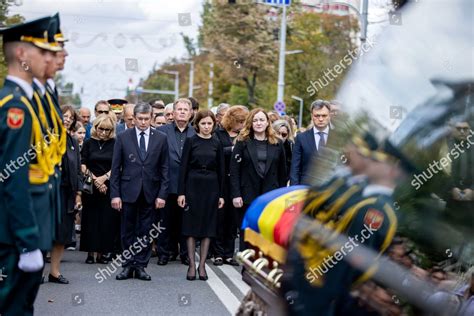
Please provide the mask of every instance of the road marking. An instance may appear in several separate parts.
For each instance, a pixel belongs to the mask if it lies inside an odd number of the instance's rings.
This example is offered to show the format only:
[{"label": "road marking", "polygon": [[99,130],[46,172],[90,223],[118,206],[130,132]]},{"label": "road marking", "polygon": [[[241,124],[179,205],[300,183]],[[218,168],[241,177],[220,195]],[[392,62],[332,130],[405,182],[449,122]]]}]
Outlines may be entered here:
[{"label": "road marking", "polygon": [[242,280],[242,275],[233,267],[228,265],[225,265],[217,267],[220,268],[227,277],[240,291],[244,296],[247,294],[250,289],[250,287],[243,281]]},{"label": "road marking", "polygon": [[213,291],[229,312],[231,315],[235,315],[240,305],[240,301],[237,298],[229,289],[224,283],[215,273],[207,263],[206,266],[206,271],[209,277],[207,282]]}]

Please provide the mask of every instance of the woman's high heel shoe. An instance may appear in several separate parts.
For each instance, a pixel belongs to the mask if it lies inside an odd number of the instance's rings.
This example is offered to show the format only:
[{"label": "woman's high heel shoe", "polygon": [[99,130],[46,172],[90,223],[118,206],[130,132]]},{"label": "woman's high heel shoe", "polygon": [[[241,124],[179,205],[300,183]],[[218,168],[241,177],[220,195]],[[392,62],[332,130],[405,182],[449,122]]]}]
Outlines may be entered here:
[{"label": "woman's high heel shoe", "polygon": [[[208,280],[208,277],[206,271],[205,274],[203,275],[202,276],[199,272],[200,268],[199,270],[200,267],[198,267],[199,279],[204,281]],[[204,270],[205,272],[205,267]]]},{"label": "woman's high heel shoe", "polygon": [[[187,280],[190,281],[196,280],[196,274],[197,274],[196,270],[194,270],[195,272],[194,276],[190,276],[189,273],[190,272],[192,268],[191,269],[191,264],[188,268],[188,271],[186,277]],[[193,269],[195,269],[194,267]]]}]

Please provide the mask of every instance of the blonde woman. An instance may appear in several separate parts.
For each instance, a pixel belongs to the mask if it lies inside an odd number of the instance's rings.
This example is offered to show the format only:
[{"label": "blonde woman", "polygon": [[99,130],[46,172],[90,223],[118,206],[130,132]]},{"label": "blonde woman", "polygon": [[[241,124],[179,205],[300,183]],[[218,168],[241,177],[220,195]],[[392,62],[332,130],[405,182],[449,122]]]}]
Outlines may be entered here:
[{"label": "blonde woman", "polygon": [[[89,252],[85,263],[91,264],[95,262],[100,263],[106,263],[112,259],[104,254],[110,254],[117,250],[116,246],[119,239],[120,228],[119,213],[111,208],[110,204],[109,183],[110,173],[115,140],[115,121],[109,114],[101,114],[93,121],[91,132],[91,138],[85,141],[81,152],[82,158],[82,170],[87,175],[91,175],[93,182],[93,190],[92,194],[83,193],[83,206],[81,228],[81,237],[80,250]],[[97,254],[94,260],[94,253]]]},{"label": "blonde woman", "polygon": [[289,173],[291,165],[293,147],[294,145],[294,139],[290,123],[286,119],[281,119],[274,122],[272,126],[274,130],[278,137],[282,140],[285,151],[286,160],[287,174],[287,180],[289,180]]},{"label": "blonde woman", "polygon": [[[256,108],[250,112],[246,120],[244,127],[240,132],[233,150],[230,165],[230,179],[231,195],[233,206],[238,209],[239,220],[238,220],[239,226],[248,207],[256,197],[262,194],[275,189],[286,186],[287,178],[285,152],[281,140],[279,140],[271,126],[268,114],[261,108]],[[240,250],[244,250],[243,235],[243,231],[240,232]]]}]

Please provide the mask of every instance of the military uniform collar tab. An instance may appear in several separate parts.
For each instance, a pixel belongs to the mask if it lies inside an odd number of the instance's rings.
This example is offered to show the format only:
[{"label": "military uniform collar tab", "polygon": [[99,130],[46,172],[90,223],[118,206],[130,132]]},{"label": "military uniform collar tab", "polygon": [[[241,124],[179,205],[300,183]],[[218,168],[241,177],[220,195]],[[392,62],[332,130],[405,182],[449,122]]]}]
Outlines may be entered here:
[{"label": "military uniform collar tab", "polygon": [[7,74],[6,79],[11,81],[21,87],[28,98],[30,100],[32,100],[33,96],[33,92],[34,92],[31,84],[30,84],[24,80],[18,77],[10,75],[8,75]]},{"label": "military uniform collar tab", "polygon": [[365,197],[377,194],[385,195],[390,196],[393,194],[394,189],[383,185],[369,184],[364,189],[362,193],[363,196]]},{"label": "military uniform collar tab", "polygon": [[41,94],[41,96],[44,96],[46,92],[46,88],[45,87],[37,78],[33,78],[34,83],[37,85],[40,90]]}]

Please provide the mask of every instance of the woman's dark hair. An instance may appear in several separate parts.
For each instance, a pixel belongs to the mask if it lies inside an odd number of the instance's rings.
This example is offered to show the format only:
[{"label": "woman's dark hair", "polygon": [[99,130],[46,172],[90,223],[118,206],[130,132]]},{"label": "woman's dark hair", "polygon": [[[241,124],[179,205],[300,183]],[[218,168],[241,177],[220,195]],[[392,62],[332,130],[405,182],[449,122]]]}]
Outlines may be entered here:
[{"label": "woman's dark hair", "polygon": [[61,110],[62,114],[64,114],[68,112],[68,111],[71,112],[72,116],[72,121],[70,126],[69,131],[74,131],[74,129],[78,120],[78,116],[75,109],[70,105],[63,105],[62,107],[61,105]]},{"label": "woman's dark hair", "polygon": [[197,132],[199,133],[199,122],[203,119],[210,116],[213,122],[213,132],[216,127],[216,120],[215,116],[212,111],[208,110],[199,110],[195,116],[195,118],[193,124],[196,131]]}]

